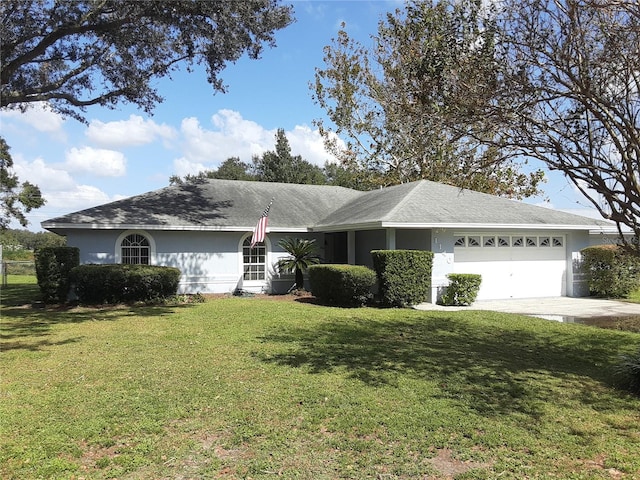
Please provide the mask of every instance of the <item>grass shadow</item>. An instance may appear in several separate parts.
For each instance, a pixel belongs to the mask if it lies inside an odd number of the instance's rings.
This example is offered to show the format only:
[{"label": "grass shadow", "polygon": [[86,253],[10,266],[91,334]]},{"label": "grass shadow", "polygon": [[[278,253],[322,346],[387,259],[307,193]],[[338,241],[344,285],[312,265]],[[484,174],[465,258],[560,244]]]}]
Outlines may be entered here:
[{"label": "grass shadow", "polygon": [[[575,385],[576,391],[582,388],[586,379],[608,384],[610,363],[625,341],[612,332],[595,335],[586,327],[563,329],[554,324],[536,329],[515,326],[505,327],[501,325],[502,314],[475,312],[468,312],[463,315],[399,315],[392,321],[374,321],[362,318],[347,321],[343,319],[329,320],[313,328],[297,328],[275,332],[262,339],[278,345],[280,352],[257,355],[262,361],[295,368],[306,368],[311,374],[344,370],[349,376],[372,386],[393,384],[396,377],[402,375],[432,382],[438,387],[441,396],[460,401],[484,415],[497,415],[509,412],[521,412],[532,418],[539,415],[544,402],[559,401],[554,390],[559,386]],[[489,314],[494,321],[473,321]],[[504,315],[505,321],[513,316]]]},{"label": "grass shadow", "polygon": [[0,352],[20,349],[34,351],[46,347],[69,343],[69,341],[55,342],[45,338],[51,334],[52,327],[57,324],[70,323],[80,323],[90,321],[115,321],[130,315],[154,317],[171,315],[178,309],[190,307],[194,304],[125,305],[76,306],[72,305],[46,305],[39,303],[40,293],[38,286],[30,284],[17,284],[3,287],[0,315]]}]

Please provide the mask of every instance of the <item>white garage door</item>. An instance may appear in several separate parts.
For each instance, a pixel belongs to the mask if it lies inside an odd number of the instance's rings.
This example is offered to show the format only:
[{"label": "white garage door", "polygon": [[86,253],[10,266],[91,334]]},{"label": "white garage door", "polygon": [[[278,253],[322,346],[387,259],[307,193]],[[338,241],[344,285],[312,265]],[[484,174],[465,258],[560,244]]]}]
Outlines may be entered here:
[{"label": "white garage door", "polygon": [[566,254],[564,236],[538,235],[459,235],[455,236],[454,259],[454,273],[474,273],[482,275],[482,282],[478,296],[478,300],[562,296],[566,295]]}]

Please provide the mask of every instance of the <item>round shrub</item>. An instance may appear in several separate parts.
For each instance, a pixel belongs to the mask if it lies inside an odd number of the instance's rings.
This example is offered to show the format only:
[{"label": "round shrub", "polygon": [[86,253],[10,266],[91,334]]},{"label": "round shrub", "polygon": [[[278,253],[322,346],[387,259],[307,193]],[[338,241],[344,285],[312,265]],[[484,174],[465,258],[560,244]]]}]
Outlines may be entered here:
[{"label": "round shrub", "polygon": [[75,287],[75,291],[79,301],[84,304],[125,303],[140,301],[149,301],[167,298],[176,295],[181,273],[177,268],[160,266],[140,265],[122,265],[118,264],[100,265],[88,264],[74,268],[71,272],[71,279]]},{"label": "round shrub", "polygon": [[582,268],[587,277],[591,295],[602,297],[623,298],[640,285],[640,257],[625,251],[622,247],[615,245],[600,245],[585,248],[581,251],[582,257]]},{"label": "round shrub", "polygon": [[348,265],[323,265],[309,266],[309,278],[311,293],[322,302],[331,305],[351,307],[364,305],[373,297],[371,290],[377,280],[374,271],[364,266]]},{"label": "round shrub", "polygon": [[441,304],[449,306],[466,306],[470,305],[476,300],[481,283],[481,275],[477,274],[448,274],[449,284],[441,299]]}]

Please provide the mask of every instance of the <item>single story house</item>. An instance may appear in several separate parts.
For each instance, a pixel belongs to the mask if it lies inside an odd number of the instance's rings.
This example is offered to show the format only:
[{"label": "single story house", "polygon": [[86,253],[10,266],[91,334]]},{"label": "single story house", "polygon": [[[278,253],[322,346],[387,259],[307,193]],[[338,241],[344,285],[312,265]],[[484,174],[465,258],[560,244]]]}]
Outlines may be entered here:
[{"label": "single story house", "polygon": [[[68,245],[80,248],[81,263],[144,263],[177,267],[182,271],[180,292],[223,293],[241,289],[256,292],[285,293],[293,284],[292,276],[280,276],[273,266],[286,254],[277,243],[284,237],[315,239],[325,263],[345,263],[372,266],[370,251],[376,249],[415,249],[433,251],[434,258],[430,301],[436,302],[448,282],[446,275],[450,273],[477,273],[483,276],[478,299],[492,299],[583,295],[587,293],[576,267],[582,249],[590,244],[590,234],[607,225],[602,221],[423,180],[366,192],[341,187],[219,180],[210,180],[200,183],[172,186],[48,220],[42,223],[44,229],[66,236]],[[265,208],[272,201],[265,241],[251,248],[252,231]]]}]

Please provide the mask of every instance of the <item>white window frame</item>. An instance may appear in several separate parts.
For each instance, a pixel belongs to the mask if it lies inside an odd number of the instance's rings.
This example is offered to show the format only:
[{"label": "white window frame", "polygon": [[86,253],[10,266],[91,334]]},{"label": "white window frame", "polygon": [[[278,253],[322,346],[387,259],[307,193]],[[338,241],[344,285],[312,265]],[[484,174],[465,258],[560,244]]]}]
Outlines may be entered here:
[{"label": "white window frame", "polygon": [[[246,286],[263,286],[268,282],[270,273],[269,271],[271,246],[269,239],[265,238],[264,242],[256,245],[253,250],[260,249],[264,249],[264,263],[260,262],[253,262],[245,263],[245,247],[250,253],[249,246],[244,243],[250,244],[252,235],[250,234],[243,236],[239,244],[239,267],[242,283]],[[246,279],[245,276],[247,273],[245,269],[248,266],[263,267],[263,278],[253,279]],[[262,255],[255,255],[259,257]],[[249,255],[251,258],[253,255]]]},{"label": "white window frame", "polygon": [[149,261],[148,265],[156,265],[156,246],[154,238],[146,231],[138,230],[128,230],[121,233],[117,239],[115,245],[115,263],[119,264],[123,263],[122,253],[123,243],[126,238],[132,235],[138,235],[142,236],[146,239],[148,243],[149,253]]},{"label": "white window frame", "polygon": [[462,233],[454,235],[454,248],[534,248],[563,248],[565,245],[565,235],[533,234],[528,235],[524,234],[495,234],[473,233],[465,234]]}]

